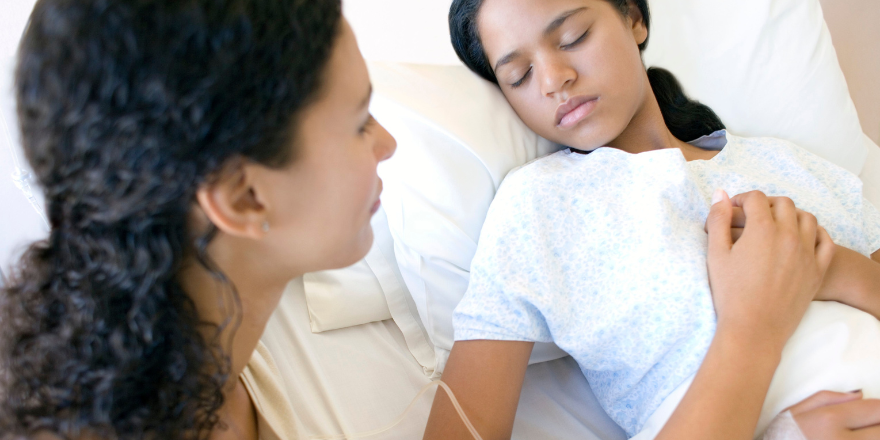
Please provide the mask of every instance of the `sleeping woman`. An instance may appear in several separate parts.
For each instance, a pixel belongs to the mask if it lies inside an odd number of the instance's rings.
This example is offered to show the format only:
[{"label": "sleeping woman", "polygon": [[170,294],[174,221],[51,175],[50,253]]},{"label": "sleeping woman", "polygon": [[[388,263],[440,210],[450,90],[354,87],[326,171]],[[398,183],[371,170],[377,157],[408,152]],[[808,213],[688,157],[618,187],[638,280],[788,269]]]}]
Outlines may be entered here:
[{"label": "sleeping woman", "polygon": [[[466,65],[487,80],[497,83],[516,112],[535,133],[570,148],[533,162],[510,174],[497,194],[484,225],[473,263],[468,291],[454,314],[456,342],[443,377],[480,425],[490,433],[503,433],[511,419],[509,400],[514,403],[533,342],[555,342],[578,362],[604,409],[631,437],[650,427],[648,437],[673,438],[661,427],[667,422],[703,429],[687,417],[694,404],[684,393],[713,379],[702,373],[701,364],[724,362],[725,354],[710,350],[722,327],[737,326],[755,319],[770,319],[781,304],[768,304],[764,310],[741,310],[741,321],[724,320],[728,300],[712,299],[717,278],[712,268],[737,262],[733,259],[706,260],[710,246],[737,253],[736,240],[805,248],[825,274],[823,279],[809,279],[816,299],[835,302],[810,306],[811,314],[841,313],[877,332],[880,309],[880,213],[862,197],[859,178],[785,141],[767,138],[741,138],[726,132],[721,120],[708,107],[687,99],[673,76],[663,69],[644,69],[640,54],[648,42],[649,11],[645,0],[455,0],[449,17],[454,47]],[[743,390],[743,402],[731,402],[717,414],[751,411],[756,424],[732,423],[728,430],[705,430],[705,438],[749,438],[756,427],[764,399],[774,369],[746,366],[768,376],[765,387]],[[498,363],[507,388],[476,385],[482,377],[473,371],[482,361]],[[775,220],[791,234],[780,241],[739,229],[745,222],[760,224]],[[754,335],[753,350],[764,350],[795,332],[795,325],[778,327],[785,337]],[[428,437],[440,433],[446,398],[438,395]],[[853,389],[878,385],[857,375],[842,380]],[[705,228],[732,228],[733,232],[708,239]],[[765,270],[772,271],[791,262],[766,260]],[[861,349],[880,349],[876,338]],[[468,400],[477,386],[482,396]],[[767,212],[750,208],[765,205]]]}]

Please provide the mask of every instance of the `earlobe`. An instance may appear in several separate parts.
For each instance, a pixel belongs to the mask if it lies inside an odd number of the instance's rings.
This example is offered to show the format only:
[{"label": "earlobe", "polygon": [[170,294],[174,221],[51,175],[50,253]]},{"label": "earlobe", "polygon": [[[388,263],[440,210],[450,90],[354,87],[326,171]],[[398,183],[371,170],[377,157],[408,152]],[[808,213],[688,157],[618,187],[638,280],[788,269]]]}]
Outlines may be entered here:
[{"label": "earlobe", "polygon": [[638,45],[643,44],[647,40],[648,36],[648,32],[646,28],[641,20],[634,23],[633,30],[633,34]]},{"label": "earlobe", "polygon": [[233,171],[225,173],[214,181],[205,184],[197,190],[196,196],[197,202],[211,223],[221,231],[229,235],[245,238],[259,239],[266,235],[263,226],[267,221],[267,214],[265,208],[257,197],[244,166]]},{"label": "earlobe", "polygon": [[629,11],[629,15],[631,22],[633,35],[637,44],[640,45],[646,41],[648,37],[648,32],[642,12],[634,2],[630,0],[628,5]]}]

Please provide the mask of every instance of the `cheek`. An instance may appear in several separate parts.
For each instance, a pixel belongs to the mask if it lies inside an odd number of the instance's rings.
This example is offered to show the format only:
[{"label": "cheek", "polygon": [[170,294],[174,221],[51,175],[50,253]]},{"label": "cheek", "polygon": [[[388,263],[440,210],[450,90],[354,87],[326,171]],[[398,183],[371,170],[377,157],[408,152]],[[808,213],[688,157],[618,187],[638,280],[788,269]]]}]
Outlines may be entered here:
[{"label": "cheek", "polygon": [[[327,216],[326,221],[319,226],[334,236],[327,238],[337,243],[341,254],[367,252],[372,237],[369,225],[371,217],[370,210],[378,196],[378,178],[376,174],[376,163],[368,157],[361,157],[350,155],[335,163],[334,172],[326,174],[325,189],[321,195]],[[362,249],[366,242],[366,249]],[[364,256],[360,255],[356,260]]]},{"label": "cheek", "polygon": [[336,235],[335,239],[338,255],[335,265],[347,266],[353,264],[364,257],[368,253],[373,241],[373,233],[370,224],[372,216],[370,211],[378,197],[378,179],[375,173],[375,165],[362,163],[359,167],[352,167],[345,177],[340,177],[340,181],[345,182],[335,192],[326,196],[336,201],[335,210],[338,216],[333,223]]},{"label": "cheek", "polygon": [[640,106],[643,100],[645,71],[638,48],[634,43],[630,35],[625,35],[620,38],[616,39],[617,45],[613,48],[613,53],[608,62],[613,66],[615,85],[622,95],[626,96],[628,103],[632,106]]},{"label": "cheek", "polygon": [[[607,123],[616,127],[621,124],[625,127],[644,102],[644,69],[638,49],[634,44],[627,44],[626,36],[609,36],[595,46],[593,69],[591,76],[600,88],[599,93],[606,97],[604,116],[613,120]],[[630,37],[629,43],[633,42]]]},{"label": "cheek", "polygon": [[538,134],[545,137],[555,128],[553,119],[556,109],[556,105],[551,99],[541,96],[540,91],[530,90],[508,93],[507,99],[518,116],[525,124]]},{"label": "cheek", "polygon": [[[284,181],[276,183],[280,202],[277,211],[279,227],[284,229],[283,235],[279,234],[277,245],[288,251],[309,256],[317,269],[344,267],[355,263],[368,252],[372,241],[372,232],[370,228],[370,209],[378,191],[378,180],[375,173],[375,161],[345,149],[337,145],[331,146],[316,159],[301,162]],[[330,148],[340,148],[337,153]]]},{"label": "cheek", "polygon": [[628,46],[621,43],[625,41],[623,37],[614,33],[606,33],[598,37],[591,49],[588,56],[591,61],[589,66],[585,66],[589,71],[588,75],[596,79],[602,89],[600,93],[613,96],[618,100],[633,90],[632,80],[641,68],[641,62],[637,50],[635,54],[635,60],[632,52]]}]

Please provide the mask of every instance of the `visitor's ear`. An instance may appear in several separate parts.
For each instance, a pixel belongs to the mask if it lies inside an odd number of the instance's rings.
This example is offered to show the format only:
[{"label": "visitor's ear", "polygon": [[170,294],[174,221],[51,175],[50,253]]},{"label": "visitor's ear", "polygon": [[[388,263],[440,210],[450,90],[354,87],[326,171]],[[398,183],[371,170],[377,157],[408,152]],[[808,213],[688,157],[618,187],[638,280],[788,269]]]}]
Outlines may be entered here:
[{"label": "visitor's ear", "polygon": [[266,233],[263,227],[267,220],[267,210],[256,189],[253,180],[255,172],[252,165],[239,162],[230,165],[220,172],[208,183],[203,184],[197,191],[196,196],[198,204],[211,223],[221,231],[229,235],[244,238],[261,239]]},{"label": "visitor's ear", "polygon": [[628,5],[629,17],[631,24],[633,35],[637,45],[640,45],[646,41],[648,37],[648,28],[641,10],[633,0],[628,0]]}]

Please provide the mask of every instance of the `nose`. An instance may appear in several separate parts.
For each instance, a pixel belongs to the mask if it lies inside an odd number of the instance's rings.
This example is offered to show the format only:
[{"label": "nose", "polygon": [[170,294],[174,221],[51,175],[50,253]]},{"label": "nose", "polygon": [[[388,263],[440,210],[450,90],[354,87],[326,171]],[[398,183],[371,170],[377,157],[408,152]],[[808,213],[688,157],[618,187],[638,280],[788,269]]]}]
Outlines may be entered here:
[{"label": "nose", "polygon": [[577,71],[567,62],[559,57],[549,56],[539,65],[535,64],[536,73],[539,77],[541,88],[541,92],[547,97],[552,98],[557,94],[567,89],[571,84],[575,82],[578,76]]},{"label": "nose", "polygon": [[395,139],[381,124],[377,122],[377,130],[375,139],[374,150],[378,160],[380,162],[384,161],[392,157],[397,147],[397,143]]}]

